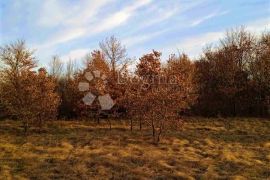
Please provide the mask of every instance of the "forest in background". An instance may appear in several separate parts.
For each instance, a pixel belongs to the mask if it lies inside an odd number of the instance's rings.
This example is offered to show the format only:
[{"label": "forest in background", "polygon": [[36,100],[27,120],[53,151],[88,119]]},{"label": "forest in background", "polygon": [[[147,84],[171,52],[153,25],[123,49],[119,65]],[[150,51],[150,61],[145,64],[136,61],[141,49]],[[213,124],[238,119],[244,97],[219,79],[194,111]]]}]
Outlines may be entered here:
[{"label": "forest in background", "polygon": [[[175,129],[181,127],[182,121],[182,116],[231,117],[239,116],[268,117],[270,112],[270,33],[266,32],[258,36],[251,33],[242,28],[238,28],[226,32],[225,38],[221,39],[215,46],[205,47],[203,54],[197,59],[191,59],[184,53],[170,55],[165,62],[161,60],[162,53],[155,50],[144,55],[138,59],[135,69],[130,71],[130,66],[136,62],[128,57],[125,48],[118,39],[112,36],[99,43],[99,48],[84,57],[84,68],[77,68],[73,60],[64,65],[58,56],[53,56],[48,69],[37,67],[37,59],[32,50],[28,49],[24,41],[19,41],[0,47],[0,117],[13,119],[21,121],[26,132],[32,126],[42,128],[45,122],[57,119],[95,119],[98,123],[100,118],[129,119],[131,131],[134,125],[133,121],[139,122],[140,129],[144,126],[150,127],[155,141],[159,141],[160,136],[164,129]],[[99,70],[106,79],[106,84],[100,78],[90,82],[88,89],[97,97],[109,93],[115,104],[111,110],[103,110],[96,99],[90,106],[82,102],[86,92],[81,92],[78,87],[80,82],[86,82],[85,73]]]}]

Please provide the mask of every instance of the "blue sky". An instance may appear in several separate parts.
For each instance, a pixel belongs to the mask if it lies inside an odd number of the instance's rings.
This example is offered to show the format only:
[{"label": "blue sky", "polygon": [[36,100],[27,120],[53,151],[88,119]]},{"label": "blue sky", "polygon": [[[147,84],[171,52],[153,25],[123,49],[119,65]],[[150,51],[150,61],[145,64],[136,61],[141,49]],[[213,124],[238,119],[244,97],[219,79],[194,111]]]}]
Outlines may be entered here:
[{"label": "blue sky", "polygon": [[185,52],[192,57],[197,57],[205,45],[213,43],[223,36],[226,29],[244,25],[249,30],[257,34],[263,31],[269,30],[270,18],[270,0],[1,0],[0,5],[0,46],[24,38],[29,48],[36,49],[35,54],[41,65],[47,64],[51,59],[51,55],[58,55],[66,62],[69,58],[78,60],[85,56],[86,53],[98,48],[98,43],[106,37],[113,35],[119,38],[126,47],[130,57],[138,57],[154,49],[162,51],[164,59],[171,53],[175,53],[179,50]]}]

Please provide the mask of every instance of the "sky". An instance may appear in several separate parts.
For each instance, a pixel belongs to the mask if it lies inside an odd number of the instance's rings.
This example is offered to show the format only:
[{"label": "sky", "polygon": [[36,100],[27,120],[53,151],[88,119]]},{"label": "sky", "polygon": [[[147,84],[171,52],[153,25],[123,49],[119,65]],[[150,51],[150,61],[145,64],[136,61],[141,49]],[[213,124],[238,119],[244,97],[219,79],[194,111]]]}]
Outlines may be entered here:
[{"label": "sky", "polygon": [[196,58],[201,54],[203,47],[214,43],[224,36],[226,30],[244,25],[248,30],[256,34],[270,30],[270,0],[0,0],[0,46],[20,40],[25,40],[28,47],[35,50],[35,55],[39,61],[39,64],[44,65],[48,64],[53,55],[58,55],[64,62],[70,59],[78,61],[82,59],[88,53],[98,48],[99,42],[112,35],[116,36],[126,48],[130,58],[138,58],[154,49],[162,52],[165,59],[172,53],[185,52],[192,58]]}]

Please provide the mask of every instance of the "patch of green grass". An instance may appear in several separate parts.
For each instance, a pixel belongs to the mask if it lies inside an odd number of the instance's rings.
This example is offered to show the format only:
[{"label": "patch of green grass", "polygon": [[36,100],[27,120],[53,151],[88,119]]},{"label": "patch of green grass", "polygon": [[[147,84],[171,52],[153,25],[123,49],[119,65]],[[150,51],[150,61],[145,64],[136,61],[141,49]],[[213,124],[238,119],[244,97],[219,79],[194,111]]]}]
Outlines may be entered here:
[{"label": "patch of green grass", "polygon": [[130,132],[127,121],[113,122],[111,131],[107,123],[103,122],[98,125],[90,121],[59,121],[49,123],[40,134],[33,130],[25,136],[19,122],[6,120],[0,122],[0,179],[106,179],[110,178],[121,179],[226,179],[265,179],[270,178],[270,121],[265,119],[251,119],[241,118],[219,119],[191,118],[186,121],[182,131],[167,133],[159,145],[154,145],[151,140],[151,132],[145,129],[141,131],[137,130]]}]

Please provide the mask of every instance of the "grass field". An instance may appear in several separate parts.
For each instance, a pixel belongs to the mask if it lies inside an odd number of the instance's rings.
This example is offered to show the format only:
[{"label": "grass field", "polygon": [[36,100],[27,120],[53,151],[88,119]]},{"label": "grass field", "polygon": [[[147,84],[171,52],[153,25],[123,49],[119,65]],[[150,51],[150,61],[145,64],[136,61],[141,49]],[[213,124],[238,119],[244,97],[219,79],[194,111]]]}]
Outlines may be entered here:
[{"label": "grass field", "polygon": [[99,126],[92,122],[68,121],[62,121],[51,123],[40,133],[32,132],[28,136],[24,135],[19,123],[12,121],[0,121],[0,179],[109,179],[146,179],[150,178],[157,179],[270,179],[270,120],[262,119],[218,119],[190,118],[185,124],[182,131],[166,134],[159,145],[153,144],[151,140],[151,131],[141,131],[137,130],[130,132],[129,127],[124,122],[118,123],[114,122],[111,132],[104,121]]}]

